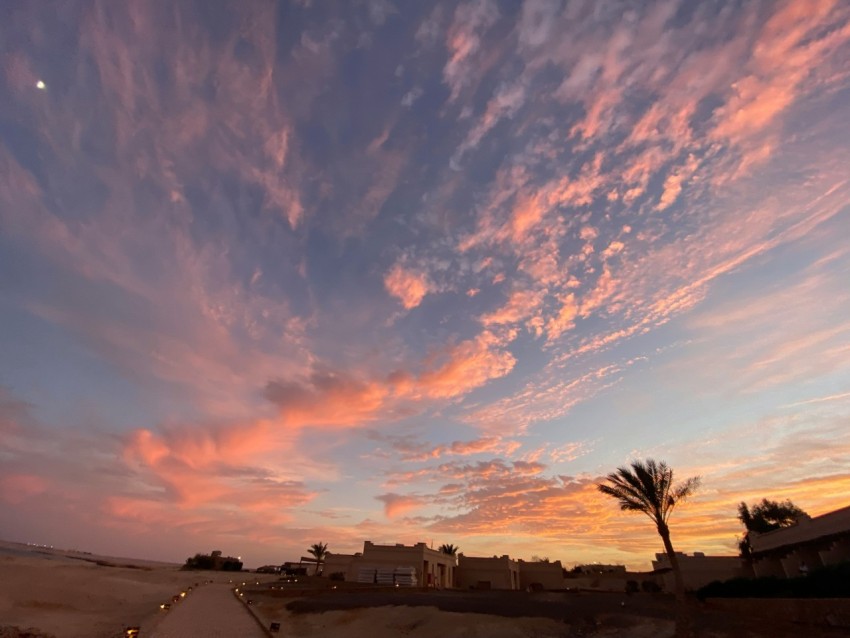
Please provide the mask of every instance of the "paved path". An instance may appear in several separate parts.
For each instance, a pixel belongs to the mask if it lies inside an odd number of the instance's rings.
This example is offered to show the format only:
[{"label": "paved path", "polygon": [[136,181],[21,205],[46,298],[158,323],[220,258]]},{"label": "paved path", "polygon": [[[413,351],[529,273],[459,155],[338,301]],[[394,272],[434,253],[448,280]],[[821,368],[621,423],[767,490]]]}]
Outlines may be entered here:
[{"label": "paved path", "polygon": [[149,633],[142,627],[140,638],[265,638],[265,634],[241,602],[236,599],[232,591],[232,585],[220,584],[207,584],[193,590],[187,597],[173,606]]}]

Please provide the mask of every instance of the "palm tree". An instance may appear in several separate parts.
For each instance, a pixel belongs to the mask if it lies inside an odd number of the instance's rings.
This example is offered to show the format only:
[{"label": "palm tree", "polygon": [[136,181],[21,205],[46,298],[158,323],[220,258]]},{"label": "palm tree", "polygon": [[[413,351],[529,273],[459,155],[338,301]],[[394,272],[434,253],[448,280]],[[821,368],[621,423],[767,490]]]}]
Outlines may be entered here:
[{"label": "palm tree", "polygon": [[780,502],[763,498],[761,502],[749,507],[745,502],[741,502],[738,507],[738,519],[744,526],[746,531],[743,536],[738,542],[738,546],[744,559],[751,560],[751,533],[759,534],[786,527],[796,524],[800,518],[808,517],[807,513],[793,503],[790,499]]},{"label": "palm tree", "polygon": [[319,542],[310,546],[308,552],[316,558],[316,574],[318,575],[320,566],[324,558],[328,552],[328,543]]},{"label": "palm tree", "polygon": [[644,461],[633,461],[630,467],[619,467],[616,472],[607,475],[606,479],[609,483],[597,484],[598,490],[618,500],[621,510],[638,511],[647,515],[655,524],[672,567],[674,575],[677,599],[684,600],[684,585],[679,563],[671,542],[668,521],[670,515],[676,504],[690,496],[699,486],[701,477],[693,477],[677,485],[673,485],[673,471],[666,463],[648,459]]},{"label": "palm tree", "polygon": [[444,544],[439,547],[439,551],[445,554],[452,556],[456,556],[458,551],[459,551],[459,547],[452,544]]}]

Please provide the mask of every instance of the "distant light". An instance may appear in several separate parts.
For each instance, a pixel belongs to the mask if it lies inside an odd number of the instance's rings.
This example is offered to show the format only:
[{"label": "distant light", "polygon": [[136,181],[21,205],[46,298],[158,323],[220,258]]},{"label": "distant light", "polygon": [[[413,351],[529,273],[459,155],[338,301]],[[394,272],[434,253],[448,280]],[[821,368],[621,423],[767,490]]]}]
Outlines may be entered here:
[{"label": "distant light", "polygon": [[40,90],[46,90],[46,85],[42,80],[38,80],[36,84],[36,88]]}]

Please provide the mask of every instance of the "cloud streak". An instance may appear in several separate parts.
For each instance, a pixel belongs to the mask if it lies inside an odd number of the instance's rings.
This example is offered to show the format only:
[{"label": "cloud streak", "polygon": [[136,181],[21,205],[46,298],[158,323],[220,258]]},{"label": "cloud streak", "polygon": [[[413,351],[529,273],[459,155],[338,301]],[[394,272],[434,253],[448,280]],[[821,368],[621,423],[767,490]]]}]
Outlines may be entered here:
[{"label": "cloud streak", "polygon": [[118,529],[145,554],[144,532],[168,529],[152,553],[169,555],[228,540],[256,547],[264,562],[280,561],[320,538],[333,540],[335,551],[356,550],[364,536],[388,542],[415,542],[439,534],[473,552],[548,553],[567,561],[606,560],[643,564],[658,547],[651,529],[634,531],[593,489],[597,478],[636,455],[665,457],[681,472],[704,474],[706,490],[678,517],[682,550],[733,551],[738,500],[788,496],[815,514],[834,506],[846,485],[846,404],[850,342],[847,248],[850,148],[843,101],[850,84],[850,9],[836,1],[728,4],[655,1],[632,6],[527,0],[513,7],[487,0],[461,0],[431,8],[383,3],[218,3],[215,9],[64,2],[15,10],[0,29],[0,237],[0,498],[12,512],[7,533],[27,538],[61,528],[75,547]]}]

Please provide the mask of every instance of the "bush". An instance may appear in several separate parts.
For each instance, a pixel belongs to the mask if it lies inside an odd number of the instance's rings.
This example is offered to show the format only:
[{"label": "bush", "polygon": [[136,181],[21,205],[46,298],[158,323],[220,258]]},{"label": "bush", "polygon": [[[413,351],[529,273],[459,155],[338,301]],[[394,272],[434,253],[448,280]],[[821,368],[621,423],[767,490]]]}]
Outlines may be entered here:
[{"label": "bush", "polygon": [[712,597],[725,598],[837,598],[850,596],[850,562],[844,562],[837,565],[824,567],[812,571],[809,575],[787,579],[774,577],[766,577],[753,579],[737,578],[721,582],[715,581],[699,589],[696,594],[701,600]]},{"label": "bush", "polygon": [[641,584],[641,588],[643,592],[650,593],[659,593],[662,589],[660,585],[654,581],[648,580],[644,580]]},{"label": "bush", "polygon": [[[182,569],[212,570],[216,570],[216,560],[210,555],[202,554],[198,553],[193,557],[188,557]],[[220,565],[220,569],[224,571],[242,571],[243,562],[236,560],[226,560]]]},{"label": "bush", "polygon": [[637,593],[639,590],[639,583],[635,580],[628,580],[625,584],[625,590],[627,594]]},{"label": "bush", "polygon": [[330,574],[329,579],[333,581],[343,581],[345,580],[345,576],[344,572],[334,572]]}]

